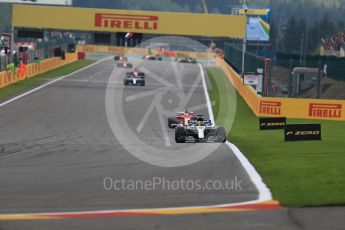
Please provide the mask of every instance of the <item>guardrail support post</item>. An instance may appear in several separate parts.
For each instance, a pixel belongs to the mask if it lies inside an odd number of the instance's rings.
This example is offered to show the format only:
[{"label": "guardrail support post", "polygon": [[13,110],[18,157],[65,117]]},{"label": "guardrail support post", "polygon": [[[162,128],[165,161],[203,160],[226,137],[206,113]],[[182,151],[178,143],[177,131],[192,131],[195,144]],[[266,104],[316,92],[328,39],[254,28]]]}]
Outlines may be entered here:
[{"label": "guardrail support post", "polygon": [[320,99],[321,83],[321,77],[322,71],[321,60],[319,60],[319,70],[317,82],[317,93],[316,98],[319,99]]},{"label": "guardrail support post", "polygon": [[292,87],[293,73],[292,75],[293,67],[293,61],[291,58],[289,61],[289,75],[288,90],[288,98],[291,98],[292,96]]}]

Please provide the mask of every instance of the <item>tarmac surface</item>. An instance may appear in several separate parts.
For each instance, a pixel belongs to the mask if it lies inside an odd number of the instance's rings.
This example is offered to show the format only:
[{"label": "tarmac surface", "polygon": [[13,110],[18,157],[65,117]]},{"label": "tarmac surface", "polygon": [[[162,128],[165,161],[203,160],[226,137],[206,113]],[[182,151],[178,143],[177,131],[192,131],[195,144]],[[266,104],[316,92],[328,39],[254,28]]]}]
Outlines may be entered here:
[{"label": "tarmac surface", "polygon": [[[258,191],[237,158],[225,144],[205,143],[191,143],[179,145],[174,142],[174,131],[167,129],[167,114],[187,108],[194,108],[196,113],[208,114],[199,65],[187,64],[173,64],[165,61],[136,63],[146,74],[146,86],[123,86],[123,77],[126,70],[116,68],[113,60],[109,59],[54,83],[31,94],[0,107],[0,225],[0,230],[19,229],[305,229],[335,229],[339,226],[344,226],[344,219],[340,215],[342,208],[294,209],[281,208],[272,210],[241,212],[200,213],[185,215],[154,215],[66,219],[10,220],[1,215],[14,214],[113,210],[188,207],[236,203],[257,200]],[[197,149],[212,149],[211,154],[198,159],[198,155],[185,158],[185,149],[189,150],[190,146]],[[197,181],[204,188],[208,181],[216,181],[233,185],[224,189],[207,188],[199,189],[195,186]],[[155,189],[151,186],[143,188],[142,183],[166,180],[165,188],[160,184]],[[127,128],[128,139],[118,137],[116,128]],[[125,120],[112,124],[111,114],[122,116]],[[155,152],[136,155],[140,149],[154,149]],[[182,188],[181,180],[190,181],[192,187]],[[136,188],[128,187],[131,181],[138,184]],[[121,95],[122,99],[112,98]],[[114,188],[116,180],[119,187]],[[109,102],[114,102],[110,107]]]}]

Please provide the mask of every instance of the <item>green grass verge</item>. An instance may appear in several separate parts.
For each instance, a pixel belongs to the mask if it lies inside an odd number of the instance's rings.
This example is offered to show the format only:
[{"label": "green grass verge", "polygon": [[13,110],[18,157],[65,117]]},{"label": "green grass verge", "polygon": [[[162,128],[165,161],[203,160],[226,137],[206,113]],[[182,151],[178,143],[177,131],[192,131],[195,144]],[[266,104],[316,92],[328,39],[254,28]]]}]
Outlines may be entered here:
[{"label": "green grass verge", "polygon": [[40,74],[34,77],[23,80],[0,89],[0,100],[4,100],[19,94],[35,87],[47,81],[47,79],[50,79],[66,75],[80,69],[93,63],[95,61],[89,60],[79,60],[61,67],[54,70],[49,71],[45,73]]},{"label": "green grass verge", "polygon": [[[258,119],[252,112],[241,97],[237,94],[237,105],[233,106],[230,101],[231,93],[234,89],[223,72],[218,68],[208,68],[208,74],[213,87],[210,93],[211,100],[216,102],[213,107],[217,124],[221,124],[229,128],[231,124],[231,117],[227,119],[225,114],[235,111],[236,115],[232,126],[228,136],[228,140],[237,145],[255,167],[271,190],[275,199],[279,200],[284,206],[332,206],[345,205],[345,143],[344,139],[345,126],[345,122],[292,119],[287,120],[288,123],[321,123],[322,127],[322,141],[290,142],[284,142],[283,130],[267,131],[259,131]],[[236,107],[236,111],[232,109],[230,107]]]}]

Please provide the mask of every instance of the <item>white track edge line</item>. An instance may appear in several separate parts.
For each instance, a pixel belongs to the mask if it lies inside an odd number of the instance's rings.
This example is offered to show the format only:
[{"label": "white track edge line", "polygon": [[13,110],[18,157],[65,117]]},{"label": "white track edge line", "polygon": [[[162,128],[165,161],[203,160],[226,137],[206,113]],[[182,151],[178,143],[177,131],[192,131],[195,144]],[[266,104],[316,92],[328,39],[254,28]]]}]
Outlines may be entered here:
[{"label": "white track edge line", "polygon": [[[253,183],[257,189],[259,193],[258,197],[257,202],[273,200],[271,192],[267,186],[263,181],[261,177],[254,167],[244,155],[238,148],[238,147],[231,143],[227,141],[226,140],[226,145],[231,149],[240,162],[242,166],[245,170]],[[206,84],[204,71],[202,66],[200,63],[199,66],[201,73],[204,90],[206,96],[206,100],[208,108],[209,115],[212,122],[214,123],[214,117],[213,112],[208,93]]]},{"label": "white track edge line", "polygon": [[271,192],[267,186],[263,181],[262,178],[255,168],[244,155],[239,149],[237,146],[227,141],[226,144],[233,152],[239,160],[240,162],[247,172],[251,180],[259,191],[259,195],[257,201],[259,202],[272,200],[273,198]]},{"label": "white track edge line", "polygon": [[207,106],[208,108],[209,118],[213,124],[214,122],[215,124],[214,116],[212,108],[212,103],[211,105],[210,99],[207,88],[206,83],[204,71],[202,66],[199,62],[198,66],[199,65],[201,75],[202,79],[203,89],[204,87],[204,92],[206,99]]},{"label": "white track edge line", "polygon": [[106,60],[112,58],[110,57],[106,57],[108,58],[104,58],[96,62],[84,67],[69,74],[64,76],[59,77],[46,83],[28,91],[10,99],[0,104],[0,107],[2,107],[8,104],[26,96],[37,91],[50,85],[56,82],[68,77],[85,70],[94,66]]}]

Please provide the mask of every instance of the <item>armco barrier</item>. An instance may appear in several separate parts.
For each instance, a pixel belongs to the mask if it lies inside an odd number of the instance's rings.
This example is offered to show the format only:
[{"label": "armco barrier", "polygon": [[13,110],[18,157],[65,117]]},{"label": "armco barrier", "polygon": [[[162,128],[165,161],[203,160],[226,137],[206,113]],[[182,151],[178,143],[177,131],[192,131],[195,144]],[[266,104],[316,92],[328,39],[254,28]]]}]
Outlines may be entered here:
[{"label": "armco barrier", "polygon": [[345,100],[333,100],[311,99],[278,98],[264,97],[258,96],[252,87],[243,84],[243,81],[239,75],[221,58],[216,58],[217,65],[222,69],[238,92],[242,97],[256,116],[269,117],[279,117],[296,118],[309,119],[332,120],[345,120]]},{"label": "armco barrier", "polygon": [[77,53],[67,53],[64,60],[59,57],[55,57],[43,60],[38,64],[33,63],[31,64],[26,65],[25,71],[23,75],[21,77],[19,73],[14,73],[10,71],[0,72],[0,88],[2,88],[9,85],[17,82],[37,75],[54,69],[73,62],[77,60]]},{"label": "armco barrier", "polygon": [[242,80],[240,76],[236,73],[234,69],[227,64],[224,60],[224,59],[217,57],[216,60],[217,65],[221,67],[221,68],[228,77],[232,84],[236,89],[237,91],[242,97],[253,112],[257,115],[258,115],[257,110],[258,112],[259,103],[260,99],[252,87],[248,85],[244,85]]},{"label": "armco barrier", "polygon": [[[167,54],[163,54],[158,50],[152,49],[154,50],[149,51],[149,50],[145,48],[141,48],[135,47],[133,48],[127,47],[111,46],[99,45],[78,45],[77,47],[77,51],[80,52],[98,52],[103,53],[124,54],[133,54],[140,55],[144,56],[145,55],[152,54],[169,55]],[[215,55],[214,53],[208,52],[196,52],[178,51],[174,51],[175,58],[176,57],[188,57],[204,59],[214,59]]]}]

